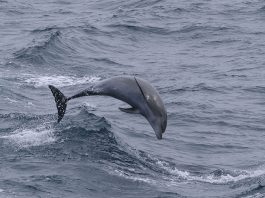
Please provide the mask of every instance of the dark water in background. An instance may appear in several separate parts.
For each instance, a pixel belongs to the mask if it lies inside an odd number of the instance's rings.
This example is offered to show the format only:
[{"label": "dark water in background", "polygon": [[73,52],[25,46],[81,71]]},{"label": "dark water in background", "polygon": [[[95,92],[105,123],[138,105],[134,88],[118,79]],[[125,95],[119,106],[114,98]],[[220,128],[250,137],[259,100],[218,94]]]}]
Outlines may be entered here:
[{"label": "dark water in background", "polygon": [[[162,197],[254,197],[259,198],[265,196],[265,79],[265,2],[261,0],[237,0],[233,1],[203,0],[184,1],[162,0],[103,1],[61,0],[36,1],[31,0],[0,0],[0,197]],[[106,97],[88,97],[71,101],[62,123],[56,126],[56,112],[54,100],[47,85],[52,84],[58,87],[68,96],[94,82],[117,75],[135,75],[150,81],[159,91],[168,111],[168,127],[161,142],[157,140],[153,131],[145,119],[137,115],[129,115],[118,110],[118,106],[125,106],[122,102]]]}]

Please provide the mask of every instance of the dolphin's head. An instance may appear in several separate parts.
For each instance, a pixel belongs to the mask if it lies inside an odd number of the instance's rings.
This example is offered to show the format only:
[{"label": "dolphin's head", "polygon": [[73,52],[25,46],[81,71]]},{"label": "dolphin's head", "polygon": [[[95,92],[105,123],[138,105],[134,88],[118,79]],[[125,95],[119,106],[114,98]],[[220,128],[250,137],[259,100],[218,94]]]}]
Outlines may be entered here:
[{"label": "dolphin's head", "polygon": [[[157,139],[162,139],[162,134],[165,132],[167,124],[167,114],[165,108],[162,108],[160,107],[154,111],[155,110],[151,109],[149,110],[151,111],[148,116],[146,116],[147,119],[155,132]],[[160,111],[157,111],[158,110]]]},{"label": "dolphin's head", "polygon": [[167,126],[167,113],[163,102],[155,88],[153,87],[147,82],[141,79],[137,78],[135,78],[141,92],[145,99],[146,103],[144,110],[142,113],[143,115],[149,122],[155,132],[156,136],[158,139],[162,139],[162,135],[165,131]]}]

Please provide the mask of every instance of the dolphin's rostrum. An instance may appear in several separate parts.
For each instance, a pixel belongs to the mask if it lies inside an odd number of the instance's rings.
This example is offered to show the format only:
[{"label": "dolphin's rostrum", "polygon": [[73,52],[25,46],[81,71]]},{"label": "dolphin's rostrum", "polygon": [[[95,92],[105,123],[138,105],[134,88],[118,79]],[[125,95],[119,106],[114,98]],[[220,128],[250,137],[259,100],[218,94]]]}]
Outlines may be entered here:
[{"label": "dolphin's rostrum", "polygon": [[63,95],[58,89],[51,85],[49,87],[54,95],[57,108],[58,112],[58,122],[60,122],[63,117],[65,113],[68,101],[76,98],[86,96],[97,95],[110,96],[125,102],[129,104],[132,108],[119,108],[121,111],[129,113],[139,113],[145,117],[148,121],[152,127],[155,132],[157,138],[162,140],[162,135],[165,131],[167,124],[167,113],[163,102],[155,88],[151,86],[148,82],[140,78],[136,77],[123,76],[121,77],[115,77],[104,80],[99,82],[93,86],[79,93],[68,98]]}]

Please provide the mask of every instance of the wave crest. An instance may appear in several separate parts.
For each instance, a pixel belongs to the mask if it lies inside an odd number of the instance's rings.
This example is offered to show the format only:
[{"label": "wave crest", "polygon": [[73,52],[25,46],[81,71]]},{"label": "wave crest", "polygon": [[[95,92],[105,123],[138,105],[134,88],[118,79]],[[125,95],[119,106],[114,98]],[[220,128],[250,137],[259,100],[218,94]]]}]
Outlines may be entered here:
[{"label": "wave crest", "polygon": [[0,137],[7,140],[12,144],[19,148],[19,149],[24,148],[43,145],[50,144],[56,141],[56,138],[54,134],[54,129],[50,126],[52,125],[40,125],[34,128],[20,128],[6,135]]},{"label": "wave crest", "polygon": [[33,64],[35,65],[52,64],[56,63],[61,60],[64,60],[65,56],[66,56],[73,53],[73,49],[65,43],[63,41],[61,37],[62,33],[58,30],[54,32],[51,32],[53,33],[48,32],[48,35],[43,36],[43,38],[39,39],[41,41],[37,41],[33,40],[33,44],[30,45],[32,46],[26,47],[14,53],[14,58],[20,61]]}]

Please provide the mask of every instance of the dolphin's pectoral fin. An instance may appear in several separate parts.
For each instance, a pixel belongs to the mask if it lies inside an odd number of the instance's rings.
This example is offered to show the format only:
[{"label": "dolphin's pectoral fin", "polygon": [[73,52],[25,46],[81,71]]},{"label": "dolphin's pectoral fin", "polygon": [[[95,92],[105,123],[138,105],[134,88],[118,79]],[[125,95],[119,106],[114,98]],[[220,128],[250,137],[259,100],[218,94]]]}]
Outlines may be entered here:
[{"label": "dolphin's pectoral fin", "polygon": [[139,109],[133,107],[129,108],[123,108],[119,107],[120,110],[127,113],[137,114],[140,113]]}]

